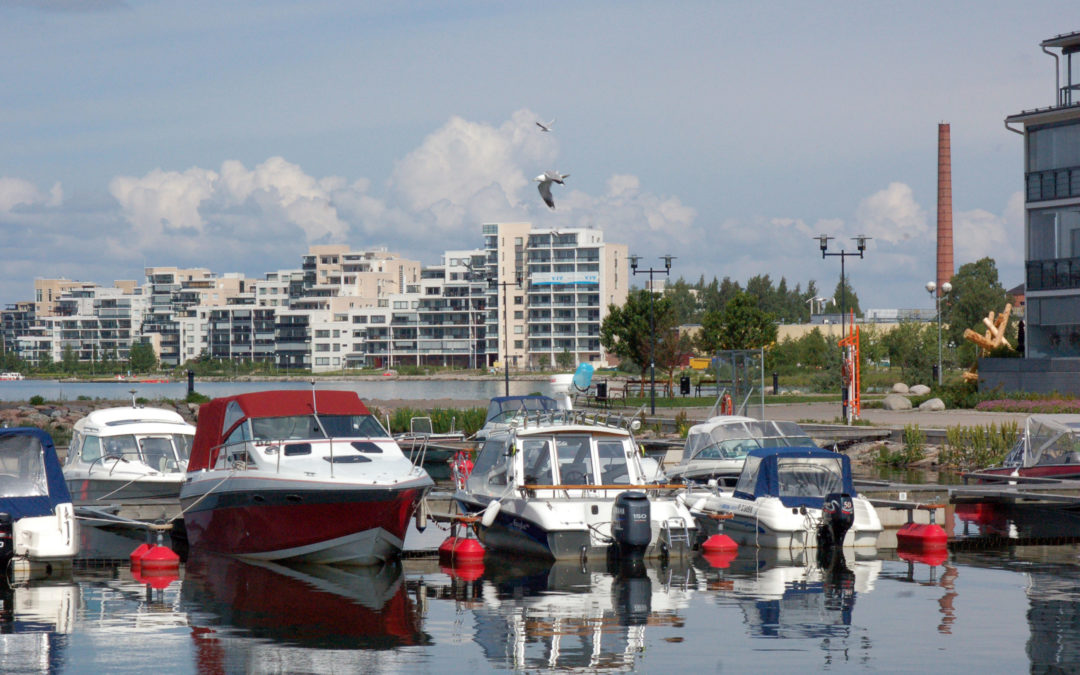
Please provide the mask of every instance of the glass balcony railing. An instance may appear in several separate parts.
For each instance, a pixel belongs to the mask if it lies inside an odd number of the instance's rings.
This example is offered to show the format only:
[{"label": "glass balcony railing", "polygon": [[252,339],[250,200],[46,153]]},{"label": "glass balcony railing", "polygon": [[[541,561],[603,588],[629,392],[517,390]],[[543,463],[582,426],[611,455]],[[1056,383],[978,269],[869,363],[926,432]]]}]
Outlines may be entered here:
[{"label": "glass balcony railing", "polygon": [[1030,261],[1026,262],[1026,291],[1050,290],[1080,289],[1080,257]]}]

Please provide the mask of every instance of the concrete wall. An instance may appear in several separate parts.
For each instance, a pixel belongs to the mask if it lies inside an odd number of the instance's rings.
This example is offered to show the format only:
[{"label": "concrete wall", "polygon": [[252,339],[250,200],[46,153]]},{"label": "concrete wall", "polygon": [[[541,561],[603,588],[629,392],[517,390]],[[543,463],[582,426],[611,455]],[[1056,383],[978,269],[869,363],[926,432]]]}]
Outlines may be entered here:
[{"label": "concrete wall", "polygon": [[996,359],[980,358],[978,363],[979,391],[986,391],[999,387],[1003,392],[1018,391],[1038,393],[1051,393],[1056,392],[1080,395],[1080,359],[1070,358],[1055,358],[1032,359],[1014,358]]}]

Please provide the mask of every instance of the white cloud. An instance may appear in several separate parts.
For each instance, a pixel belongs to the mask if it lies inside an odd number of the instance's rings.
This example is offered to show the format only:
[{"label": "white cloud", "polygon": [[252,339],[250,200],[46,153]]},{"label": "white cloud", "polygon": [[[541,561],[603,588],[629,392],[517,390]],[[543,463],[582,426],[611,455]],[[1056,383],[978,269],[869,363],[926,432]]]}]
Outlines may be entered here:
[{"label": "white cloud", "polygon": [[32,182],[20,178],[6,177],[0,177],[0,212],[8,212],[18,206],[36,206],[41,205],[53,207],[59,206],[63,199],[63,195],[60,183],[54,184],[49,193],[44,195]]},{"label": "white cloud", "polygon": [[1023,193],[1017,192],[1010,196],[1004,212],[1000,215],[981,209],[954,213],[953,221],[954,253],[957,265],[987,257],[994,258],[1000,270],[1009,266],[1023,265],[1024,251],[1022,234],[1024,230],[1024,208]]},{"label": "white cloud", "polygon": [[911,188],[903,183],[893,182],[886,188],[864,199],[856,209],[856,222],[860,230],[859,234],[864,234],[878,240],[894,244],[923,237],[930,231],[925,213],[915,200]]}]

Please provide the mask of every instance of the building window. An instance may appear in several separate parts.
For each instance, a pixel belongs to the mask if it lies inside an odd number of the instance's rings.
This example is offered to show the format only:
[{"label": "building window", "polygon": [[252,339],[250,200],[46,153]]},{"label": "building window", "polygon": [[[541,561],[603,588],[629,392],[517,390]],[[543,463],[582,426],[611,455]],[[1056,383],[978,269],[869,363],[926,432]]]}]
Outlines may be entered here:
[{"label": "building window", "polygon": [[514,348],[517,349],[523,349],[525,343],[521,340],[515,340],[514,343]]},{"label": "building window", "polygon": [[523,305],[523,296],[514,296],[514,305]]},{"label": "building window", "polygon": [[524,312],[520,310],[516,310],[515,312],[514,310],[514,319],[515,319],[519,320],[524,318],[523,313]]}]

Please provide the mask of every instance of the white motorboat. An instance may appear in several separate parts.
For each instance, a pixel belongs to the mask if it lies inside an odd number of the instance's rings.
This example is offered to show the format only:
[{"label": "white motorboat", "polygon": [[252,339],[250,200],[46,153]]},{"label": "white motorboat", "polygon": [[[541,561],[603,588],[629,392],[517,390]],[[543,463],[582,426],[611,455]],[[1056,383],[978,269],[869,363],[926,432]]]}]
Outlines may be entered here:
[{"label": "white motorboat", "polygon": [[10,570],[35,576],[42,575],[49,576],[61,570],[70,570],[71,561],[78,552],[78,532],[73,508],[52,439],[45,431],[31,427],[0,428],[0,572]]},{"label": "white motorboat", "polygon": [[[876,511],[867,499],[858,496],[854,488],[849,459],[846,455],[814,447],[808,448],[775,447],[752,450],[748,454],[734,490],[715,489],[706,496],[694,495],[693,509],[704,534],[716,534],[720,521],[724,532],[739,544],[766,548],[795,549],[841,544],[845,547],[876,548],[877,537],[883,529]],[[717,514],[731,514],[731,520],[721,521],[708,517]]]},{"label": "white motorboat", "polygon": [[66,482],[77,505],[96,505],[144,500],[166,500],[175,504],[185,475],[196,429],[174,411],[136,405],[132,406],[98,409],[76,422],[63,471]]},{"label": "white motorboat", "polygon": [[535,394],[533,395],[493,397],[489,402],[484,425],[474,435],[473,439],[482,443],[491,433],[509,428],[522,422],[526,416],[551,413],[559,409],[558,403],[554,398]]},{"label": "white motorboat", "polygon": [[559,559],[578,558],[595,549],[614,549],[626,554],[653,556],[686,554],[696,537],[695,523],[686,507],[670,493],[670,487],[650,482],[642,467],[640,449],[631,432],[625,428],[600,424],[577,413],[561,412],[524,419],[521,424],[492,433],[482,447],[464,488],[455,492],[455,499],[465,512],[485,513],[479,527],[480,538],[488,547]]},{"label": "white motorboat", "polygon": [[693,483],[705,483],[714,479],[722,486],[733,487],[742,469],[747,453],[758,448],[775,447],[807,447],[816,445],[801,427],[793,422],[755,419],[741,416],[715,416],[703,422],[692,426],[688,432],[681,461],[667,472],[669,480]]},{"label": "white motorboat", "polygon": [[354,392],[285,390],[244,394],[212,400],[201,407],[194,447],[180,496],[188,540],[192,547],[256,559],[370,565],[396,557],[402,547],[408,521],[433,482],[421,466],[414,466]]}]

